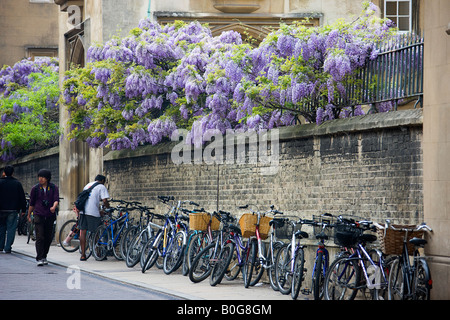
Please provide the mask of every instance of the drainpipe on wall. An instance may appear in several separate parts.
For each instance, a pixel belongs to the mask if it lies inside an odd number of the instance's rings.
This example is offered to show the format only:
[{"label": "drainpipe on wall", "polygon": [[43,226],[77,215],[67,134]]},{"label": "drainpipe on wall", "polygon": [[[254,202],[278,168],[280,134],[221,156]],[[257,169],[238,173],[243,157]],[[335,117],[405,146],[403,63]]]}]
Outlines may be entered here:
[{"label": "drainpipe on wall", "polygon": [[150,18],[151,14],[151,0],[149,0],[148,4],[147,17],[148,18],[151,20],[153,19]]}]

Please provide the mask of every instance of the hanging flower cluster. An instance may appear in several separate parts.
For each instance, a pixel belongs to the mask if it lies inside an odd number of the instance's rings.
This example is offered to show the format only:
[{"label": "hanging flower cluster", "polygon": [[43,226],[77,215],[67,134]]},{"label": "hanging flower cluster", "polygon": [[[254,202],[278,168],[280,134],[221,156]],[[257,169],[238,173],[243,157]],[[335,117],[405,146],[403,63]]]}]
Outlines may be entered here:
[{"label": "hanging flower cluster", "polygon": [[213,37],[208,27],[195,22],[189,23],[177,22],[163,26],[145,19],[123,39],[114,38],[102,45],[94,45],[88,49],[88,65],[83,68],[75,68],[67,72],[63,87],[62,100],[68,107],[70,115],[70,138],[84,139],[92,147],[110,147],[114,149],[134,148],[146,143],[157,144],[178,128],[190,129],[192,142],[201,141],[206,130],[215,129],[223,133],[228,129],[253,130],[269,129],[293,124],[298,116],[302,116],[306,121],[320,123],[325,120],[361,114],[361,108],[345,108],[338,103],[346,94],[346,85],[351,83],[355,71],[377,56],[376,45],[391,36],[391,26],[388,20],[376,18],[376,7],[366,2],[364,13],[352,23],[341,21],[329,26],[309,28],[300,23],[292,25],[280,25],[280,29],[272,33],[256,48],[243,42],[239,33],[232,31]]},{"label": "hanging flower cluster", "polygon": [[60,94],[59,81],[58,60],[45,58],[34,61],[26,58],[12,66],[4,66],[0,71],[0,160],[9,161],[24,153],[41,149],[57,144],[59,139],[59,98]]}]

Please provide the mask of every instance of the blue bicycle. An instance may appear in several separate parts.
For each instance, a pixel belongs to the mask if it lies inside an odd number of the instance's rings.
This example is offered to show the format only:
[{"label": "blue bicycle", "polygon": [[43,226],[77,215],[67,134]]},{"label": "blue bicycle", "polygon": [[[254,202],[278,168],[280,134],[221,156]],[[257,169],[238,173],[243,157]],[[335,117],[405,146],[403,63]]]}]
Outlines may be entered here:
[{"label": "blue bicycle", "polygon": [[312,222],[315,237],[318,241],[318,247],[316,251],[316,255],[312,275],[312,291],[315,300],[322,300],[324,293],[324,281],[329,265],[329,253],[325,246],[325,242],[329,239],[330,233],[332,226],[332,220],[333,218],[331,214],[325,213]]},{"label": "blue bicycle", "polygon": [[[123,208],[109,208],[104,210],[108,215],[104,216],[103,219],[104,223],[97,228],[92,237],[92,253],[96,260],[104,260],[110,250],[118,260],[122,260],[123,258],[122,254],[116,248],[120,248],[119,244],[120,242],[121,236],[125,230],[129,227],[130,220],[128,210],[133,210],[130,208],[123,213]],[[119,216],[114,218],[111,214],[115,211],[119,211]]]}]

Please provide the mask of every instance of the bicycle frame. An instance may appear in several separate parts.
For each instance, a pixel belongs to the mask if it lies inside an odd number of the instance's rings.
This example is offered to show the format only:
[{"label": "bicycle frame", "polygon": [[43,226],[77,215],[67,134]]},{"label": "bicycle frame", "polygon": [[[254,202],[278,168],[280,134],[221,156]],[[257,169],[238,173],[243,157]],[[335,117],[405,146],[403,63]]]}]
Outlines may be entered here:
[{"label": "bicycle frame", "polygon": [[[130,213],[126,212],[125,215],[124,215],[117,219],[110,222],[110,223],[105,229],[98,241],[98,244],[105,245],[110,249],[114,247],[117,243],[117,241],[120,235],[127,224],[129,220],[128,218]],[[122,222],[123,222],[118,231],[116,235],[115,237],[114,235],[114,225],[121,223]],[[107,242],[102,242],[101,239],[105,236],[105,232],[108,236],[108,238]],[[111,240],[109,239],[109,235],[111,235]]]}]

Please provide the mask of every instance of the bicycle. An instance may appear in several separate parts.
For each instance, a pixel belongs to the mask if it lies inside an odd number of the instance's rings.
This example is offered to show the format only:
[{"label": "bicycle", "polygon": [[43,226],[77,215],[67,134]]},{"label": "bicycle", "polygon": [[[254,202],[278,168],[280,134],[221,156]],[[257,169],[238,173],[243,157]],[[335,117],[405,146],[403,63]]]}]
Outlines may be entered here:
[{"label": "bicycle", "polygon": [[[303,267],[305,262],[304,255],[304,250],[305,246],[301,244],[301,240],[309,237],[308,233],[301,230],[301,225],[312,222],[310,221],[300,219],[297,221],[289,221],[293,230],[290,243],[283,246],[278,253],[275,261],[276,265],[275,269],[276,279],[279,291],[283,294],[291,294],[292,299],[297,300],[304,277],[304,272],[307,270]],[[300,226],[298,230],[296,226]]]},{"label": "bicycle", "polygon": [[193,260],[189,273],[190,280],[195,283],[201,282],[211,275],[210,281],[210,285],[214,286],[221,282],[225,271],[231,259],[232,253],[230,246],[226,246],[228,238],[227,236],[227,222],[233,219],[229,212],[219,211],[219,213],[216,212],[212,214],[223,223],[223,227],[213,242],[209,244],[198,253]]},{"label": "bicycle", "polygon": [[[151,240],[154,236],[154,230],[155,226],[160,227],[152,222],[155,217],[159,219],[165,218],[163,216],[155,214],[149,211],[145,212],[147,223],[147,225],[136,234],[131,241],[127,251],[125,260],[127,267],[133,267],[141,260],[142,252],[147,242]],[[140,229],[140,227],[136,227],[135,230]],[[142,262],[141,265],[142,268]]]},{"label": "bicycle", "polygon": [[[163,270],[167,275],[178,269],[182,262],[183,254],[187,239],[187,226],[180,220],[188,220],[189,218],[182,216],[178,214],[182,205],[186,203],[197,206],[199,205],[194,202],[187,200],[185,201],[178,201],[176,206],[175,204],[170,206],[169,214],[164,215],[165,222],[163,227],[158,226],[158,231],[153,241],[148,241],[142,252],[145,256],[145,260],[141,269],[143,273],[154,265],[159,257],[163,257]],[[174,200],[173,196],[168,197],[164,196],[158,196],[159,200],[166,204],[170,201]]]},{"label": "bicycle", "polygon": [[[129,264],[130,261],[127,261],[127,258],[130,247],[135,239],[135,237],[141,233],[142,231],[146,229],[151,214],[153,219],[153,214],[150,210],[155,209],[152,207],[148,207],[139,205],[135,208],[140,212],[139,220],[137,224],[130,225],[125,231],[123,235],[121,240],[120,247],[123,258],[126,262],[128,267],[132,267]],[[139,255],[136,262],[133,256],[133,263],[132,261],[133,267],[139,260]],[[133,252],[133,255],[137,253]]]},{"label": "bicycle", "polygon": [[216,235],[220,225],[220,221],[214,218],[213,214],[207,212],[203,209],[188,211],[190,210],[182,209],[185,213],[189,215],[189,232],[187,238],[187,242],[184,255],[182,269],[182,275],[187,276],[192,266],[193,261],[199,252],[212,242]]},{"label": "bicycle", "polygon": [[[269,278],[272,278],[274,274],[273,270],[275,266],[275,252],[281,248],[284,243],[277,241],[274,231],[269,232],[270,228],[273,224],[269,223],[274,219],[265,215],[269,214],[273,214],[274,216],[278,214],[282,215],[284,213],[275,209],[274,210],[274,205],[271,205],[269,210],[265,212],[254,211],[250,209],[251,213],[244,214],[240,219],[241,230],[243,238],[249,238],[248,244],[249,248],[248,252],[249,256],[247,262],[248,263],[245,271],[248,273],[246,278],[248,282],[243,282],[246,288],[256,285],[260,280],[265,269],[269,270]],[[268,237],[270,232],[270,236],[269,249],[267,253],[266,246],[261,242]],[[241,209],[248,209],[249,204],[238,207]],[[273,282],[271,279],[272,288],[276,287]]]},{"label": "bicycle", "polygon": [[[108,252],[112,251],[116,259],[122,260],[122,255],[120,252],[120,237],[124,231],[128,226],[129,220],[129,212],[122,213],[122,208],[108,208],[103,211],[108,214],[103,217],[103,222],[92,235],[92,248],[93,254],[96,260],[104,260],[106,257]],[[119,211],[119,216],[115,218],[111,216],[114,211]],[[119,252],[115,249],[119,247]]]},{"label": "bicycle", "polygon": [[313,229],[315,236],[318,241],[318,247],[316,253],[312,274],[312,292],[315,300],[320,300],[323,298],[324,290],[324,281],[329,265],[329,253],[326,247],[325,243],[331,235],[332,221],[333,217],[330,213],[325,213],[316,219],[315,220],[313,216]]},{"label": "bicycle", "polygon": [[[392,225],[387,219],[385,228],[385,236],[388,229],[404,233],[401,255],[395,257],[391,265],[388,284],[388,296],[390,300],[429,300],[432,287],[432,282],[431,273],[425,257],[419,255],[419,248],[423,248],[427,244],[427,240],[415,236],[422,236],[423,231],[432,232],[432,229],[424,223],[417,226],[406,226]],[[413,246],[412,264],[409,257],[410,248],[408,248],[408,242]],[[409,233],[413,233],[412,238],[408,240]]]},{"label": "bicycle", "polygon": [[354,300],[359,290],[364,291],[368,289],[373,300],[378,300],[382,295],[381,293],[387,285],[387,277],[382,254],[379,250],[375,250],[378,261],[373,260],[371,254],[365,249],[366,243],[374,242],[377,238],[374,234],[363,233],[368,230],[376,231],[371,221],[362,220],[358,222],[353,219],[346,219],[339,215],[338,221],[334,226],[334,235],[335,243],[342,247],[350,248],[346,253],[338,256],[331,264],[325,278],[324,285],[324,298],[327,300]]}]

